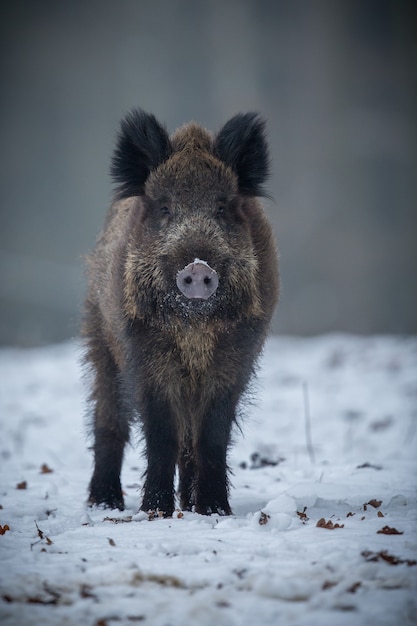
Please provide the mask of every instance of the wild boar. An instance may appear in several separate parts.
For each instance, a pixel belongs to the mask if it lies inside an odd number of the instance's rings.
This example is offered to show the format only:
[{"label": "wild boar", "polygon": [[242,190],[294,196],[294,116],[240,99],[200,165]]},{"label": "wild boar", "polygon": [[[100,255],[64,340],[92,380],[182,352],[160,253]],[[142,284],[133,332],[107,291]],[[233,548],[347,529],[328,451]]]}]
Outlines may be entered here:
[{"label": "wild boar", "polygon": [[141,509],[153,515],[171,516],[175,508],[174,474],[178,466],[179,507],[202,514],[230,515],[227,453],[242,397],[255,370],[268,330],[278,295],[278,259],[272,232],[258,197],[265,195],[263,185],[268,175],[269,161],[264,122],[255,112],[233,116],[215,136],[193,122],[180,128],[171,137],[153,115],[137,109],[123,118],[112,162],[112,175],[118,186],[103,230],[88,261],[89,287],[85,307],[83,333],[86,344],[86,358],[93,376],[92,395],[95,466],[89,489],[89,504],[124,509],[120,477],[123,455],[131,424],[139,418],[143,429],[147,463]]}]

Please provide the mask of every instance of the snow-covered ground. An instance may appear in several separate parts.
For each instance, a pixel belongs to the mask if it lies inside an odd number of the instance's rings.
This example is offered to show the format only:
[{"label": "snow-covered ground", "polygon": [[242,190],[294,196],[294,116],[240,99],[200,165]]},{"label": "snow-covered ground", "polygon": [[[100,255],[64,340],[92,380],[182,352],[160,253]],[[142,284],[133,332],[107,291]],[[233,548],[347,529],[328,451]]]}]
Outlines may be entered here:
[{"label": "snow-covered ground", "polygon": [[37,350],[0,350],[0,622],[3,626],[48,625],[118,626],[126,624],[224,626],[246,625],[317,626],[366,625],[393,626],[417,623],[417,338],[330,336],[314,338],[272,338],[268,344],[257,383],[255,404],[248,407],[242,435],[238,432],[229,460],[233,470],[231,500],[233,517],[206,517],[191,513],[151,522],[137,512],[144,466],[139,444],[127,450],[122,477],[127,511],[88,510],[85,503],[92,462],[83,417],[85,392],[79,365],[80,351],[75,342]]}]

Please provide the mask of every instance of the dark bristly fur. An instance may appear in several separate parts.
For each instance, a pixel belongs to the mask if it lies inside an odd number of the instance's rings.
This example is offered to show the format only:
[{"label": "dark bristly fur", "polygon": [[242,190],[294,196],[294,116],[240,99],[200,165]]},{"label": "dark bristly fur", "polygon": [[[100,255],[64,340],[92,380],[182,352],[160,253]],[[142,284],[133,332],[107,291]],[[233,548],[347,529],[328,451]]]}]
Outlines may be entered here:
[{"label": "dark bristly fur", "polygon": [[[89,260],[89,289],[86,301],[83,332],[87,346],[86,357],[94,376],[91,398],[94,406],[95,467],[90,486],[89,503],[124,509],[120,477],[123,453],[133,418],[139,414],[146,445],[147,468],[141,509],[170,516],[175,508],[174,474],[178,465],[180,507],[200,513],[231,514],[228,498],[227,452],[239,402],[251,378],[264,343],[278,295],[278,261],[271,229],[257,197],[263,194],[263,184],[268,172],[268,154],[263,121],[254,113],[236,115],[214,136],[195,123],[187,124],[170,137],[154,116],[137,109],[123,119],[111,170],[118,187],[104,229]],[[176,286],[177,273],[198,258],[207,262],[218,274],[218,289],[207,299],[188,300]]]},{"label": "dark bristly fur", "polygon": [[154,116],[138,109],[133,111],[122,120],[118,143],[112,159],[111,173],[115,181],[120,184],[117,195],[119,199],[140,195],[143,191],[146,180],[151,170],[155,168],[168,157],[171,151],[171,146],[168,134],[165,128],[158,122]]},{"label": "dark bristly fur", "polygon": [[250,196],[264,196],[265,192],[262,186],[269,173],[269,162],[265,145],[265,124],[256,113],[237,114],[227,122],[217,135],[214,146],[214,151],[220,160],[228,164],[237,174],[240,194]]}]

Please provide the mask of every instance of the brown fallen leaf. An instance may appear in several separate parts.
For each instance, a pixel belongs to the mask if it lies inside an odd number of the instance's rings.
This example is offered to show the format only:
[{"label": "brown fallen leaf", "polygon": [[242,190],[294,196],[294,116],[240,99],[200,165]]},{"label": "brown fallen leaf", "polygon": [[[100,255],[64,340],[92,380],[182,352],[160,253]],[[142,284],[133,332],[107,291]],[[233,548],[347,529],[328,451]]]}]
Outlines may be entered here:
[{"label": "brown fallen leaf", "polygon": [[322,590],[326,590],[331,588],[337,585],[338,583],[334,581],[327,581],[327,580],[323,582],[322,586]]},{"label": "brown fallen leaf", "polygon": [[10,531],[10,528],[8,524],[6,524],[3,526],[0,525],[0,536],[4,535],[7,531]]},{"label": "brown fallen leaf", "polygon": [[31,596],[26,599],[26,603],[30,604],[49,605],[54,605],[58,604],[59,598],[55,597],[48,599],[50,598],[45,598],[38,596]]},{"label": "brown fallen leaf", "polygon": [[80,585],[80,588],[79,593],[81,598],[87,599],[92,598],[90,599],[98,600],[97,596],[94,594],[92,586],[84,583]]},{"label": "brown fallen leaf", "polygon": [[261,511],[259,521],[258,520],[259,525],[266,525],[268,522],[270,518],[270,515],[266,514],[265,512]]},{"label": "brown fallen leaf", "polygon": [[390,527],[386,525],[381,529],[378,532],[377,530],[377,534],[397,535],[402,535],[403,533],[403,531],[398,531],[396,528]]},{"label": "brown fallen leaf", "polygon": [[109,545],[114,546],[116,546],[115,542],[112,538],[108,538]]},{"label": "brown fallen leaf", "polygon": [[37,522],[35,521],[37,532],[39,539],[39,541],[35,542],[32,544],[31,545],[31,550],[35,544],[36,545],[40,541],[45,540],[48,546],[53,544],[53,542],[38,526]]},{"label": "brown fallen leaf", "polygon": [[298,515],[303,524],[305,524],[309,519],[306,513],[307,507],[304,507],[304,508],[302,512],[297,511],[297,515]]},{"label": "brown fallen leaf", "polygon": [[325,518],[320,518],[317,523],[316,526],[321,528],[325,528],[331,530],[339,528],[344,528],[344,524],[339,525],[338,523],[333,523],[330,519],[326,522]]},{"label": "brown fallen leaf", "polygon": [[407,564],[408,566],[412,566],[417,565],[417,560],[402,559],[390,554],[386,550],[378,552],[364,551],[361,554],[366,560],[372,562],[383,561],[391,565]]},{"label": "brown fallen leaf", "polygon": [[168,575],[148,574],[146,575],[138,571],[134,573],[132,580],[132,584],[135,586],[148,582],[156,583],[164,587],[185,588],[184,583],[180,579],[175,576]]},{"label": "brown fallen leaf", "polygon": [[377,514],[378,517],[384,517],[384,514],[380,511],[378,511]]},{"label": "brown fallen leaf", "polygon": [[375,508],[379,508],[381,506],[382,502],[382,500],[371,499],[367,504],[368,504]]},{"label": "brown fallen leaf", "polygon": [[16,485],[16,489],[20,490],[24,490],[27,489],[27,481],[22,481]]},{"label": "brown fallen leaf", "polygon": [[53,471],[45,462],[44,464],[42,464],[40,469],[40,473],[43,474],[53,473],[54,469]]},{"label": "brown fallen leaf", "polygon": [[353,583],[347,590],[347,592],[351,593],[355,593],[357,589],[361,587],[362,583],[358,581],[358,582]]}]

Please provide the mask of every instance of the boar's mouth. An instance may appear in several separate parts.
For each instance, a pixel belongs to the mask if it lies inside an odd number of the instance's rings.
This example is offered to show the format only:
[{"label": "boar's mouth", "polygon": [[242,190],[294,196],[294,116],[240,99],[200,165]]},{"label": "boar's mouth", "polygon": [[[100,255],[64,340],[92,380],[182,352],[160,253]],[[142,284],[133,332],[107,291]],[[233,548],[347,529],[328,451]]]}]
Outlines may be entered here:
[{"label": "boar's mouth", "polygon": [[[214,256],[210,254],[195,258],[190,264],[183,261],[184,266],[173,274],[172,269],[173,262],[172,257],[165,255],[159,257],[161,280],[155,290],[144,289],[142,293],[143,305],[138,308],[146,310],[145,301],[148,302],[148,313],[152,309],[152,323],[159,319],[163,324],[168,326],[176,324],[179,318],[188,323],[196,323],[214,321],[238,320],[249,315],[258,314],[258,310],[254,307],[253,284],[253,277],[249,265],[241,260],[232,259],[228,257],[207,262],[200,259]],[[191,285],[191,292],[185,293]],[[189,277],[191,281],[185,279]]]}]

